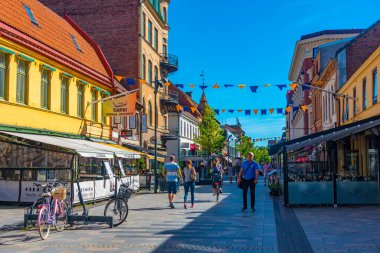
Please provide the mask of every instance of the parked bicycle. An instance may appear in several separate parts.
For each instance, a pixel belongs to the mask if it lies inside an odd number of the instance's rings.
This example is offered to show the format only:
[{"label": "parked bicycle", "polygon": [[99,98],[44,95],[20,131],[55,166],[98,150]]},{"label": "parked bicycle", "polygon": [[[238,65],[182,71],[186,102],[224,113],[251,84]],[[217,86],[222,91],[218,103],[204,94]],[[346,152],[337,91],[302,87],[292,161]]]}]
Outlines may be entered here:
[{"label": "parked bicycle", "polygon": [[113,218],[113,226],[117,226],[123,223],[126,219],[128,215],[128,201],[131,196],[133,192],[132,189],[129,188],[129,184],[124,184],[123,182],[120,186],[119,190],[117,195],[110,200],[105,207],[104,214],[106,216],[112,216]]},{"label": "parked bicycle", "polygon": [[48,238],[51,226],[55,226],[56,230],[60,232],[64,230],[68,217],[68,207],[65,200],[67,193],[67,184],[61,183],[56,183],[40,184],[34,183],[35,186],[43,188],[42,199],[38,200],[41,203],[35,204],[38,211],[38,215],[37,224],[40,237],[44,240]]}]

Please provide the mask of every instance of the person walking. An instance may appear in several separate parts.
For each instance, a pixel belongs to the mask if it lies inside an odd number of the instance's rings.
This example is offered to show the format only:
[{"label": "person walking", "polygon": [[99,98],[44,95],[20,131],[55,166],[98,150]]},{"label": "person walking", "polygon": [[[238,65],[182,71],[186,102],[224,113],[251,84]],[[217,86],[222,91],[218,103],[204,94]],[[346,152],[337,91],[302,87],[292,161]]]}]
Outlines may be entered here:
[{"label": "person walking", "polygon": [[265,187],[266,185],[267,180],[268,178],[269,168],[269,164],[268,162],[264,164],[263,167],[264,184]]},{"label": "person walking", "polygon": [[229,163],[228,165],[228,169],[229,181],[231,185],[232,183],[232,182],[234,174],[234,170],[231,163]]},{"label": "person walking", "polygon": [[184,208],[187,209],[187,199],[189,191],[190,189],[191,197],[191,208],[194,208],[194,193],[195,187],[196,173],[195,169],[192,165],[191,159],[186,162],[186,166],[183,171],[184,171],[184,178],[185,176],[184,183],[184,192],[185,190],[184,199]]},{"label": "person walking", "polygon": [[245,160],[242,164],[238,177],[238,185],[242,180],[243,194],[243,206],[242,211],[245,211],[247,208],[247,198],[248,188],[250,189],[251,201],[251,211],[254,212],[255,210],[255,187],[258,181],[259,167],[257,162],[253,161],[254,154],[250,151],[247,156],[247,160]]},{"label": "person walking", "polygon": [[236,183],[238,180],[238,176],[240,169],[240,167],[238,163],[236,163],[234,167],[234,173]]},{"label": "person walking", "polygon": [[166,176],[167,186],[168,184],[168,193],[169,207],[174,208],[175,208],[173,203],[177,192],[178,183],[178,179],[179,177],[182,181],[182,176],[181,171],[179,166],[175,161],[175,156],[171,155],[169,158],[170,162],[165,164],[162,172],[163,176]]}]

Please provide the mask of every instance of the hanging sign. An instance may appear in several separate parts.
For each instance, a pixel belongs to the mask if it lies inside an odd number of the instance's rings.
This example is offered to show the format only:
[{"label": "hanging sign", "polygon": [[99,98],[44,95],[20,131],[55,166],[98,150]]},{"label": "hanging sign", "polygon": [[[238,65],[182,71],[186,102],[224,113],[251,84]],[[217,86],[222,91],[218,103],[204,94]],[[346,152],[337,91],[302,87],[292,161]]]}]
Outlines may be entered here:
[{"label": "hanging sign", "polygon": [[135,91],[135,93],[125,96],[120,97],[115,99],[110,99],[103,103],[103,116],[106,117],[124,116],[129,115],[134,115],[135,113],[135,109],[137,94]]},{"label": "hanging sign", "polygon": [[148,131],[147,119],[147,115],[145,114],[144,113],[141,117],[141,121],[142,125],[141,130],[142,133],[147,133]]}]

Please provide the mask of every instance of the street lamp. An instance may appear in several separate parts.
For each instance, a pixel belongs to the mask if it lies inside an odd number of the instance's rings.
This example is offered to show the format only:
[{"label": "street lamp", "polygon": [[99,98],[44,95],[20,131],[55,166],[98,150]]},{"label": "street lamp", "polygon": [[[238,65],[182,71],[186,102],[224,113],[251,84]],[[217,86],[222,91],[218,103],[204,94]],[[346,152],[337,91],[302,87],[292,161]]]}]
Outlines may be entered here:
[{"label": "street lamp", "polygon": [[157,169],[158,169],[157,162],[157,129],[158,121],[157,102],[157,97],[158,89],[159,87],[163,87],[163,85],[161,81],[157,80],[157,77],[155,77],[155,81],[154,98],[155,118],[154,119],[154,182],[154,193],[157,193],[158,186]]},{"label": "street lamp", "polygon": [[229,135],[227,139],[227,168],[229,165],[229,140],[232,136],[233,135]]}]

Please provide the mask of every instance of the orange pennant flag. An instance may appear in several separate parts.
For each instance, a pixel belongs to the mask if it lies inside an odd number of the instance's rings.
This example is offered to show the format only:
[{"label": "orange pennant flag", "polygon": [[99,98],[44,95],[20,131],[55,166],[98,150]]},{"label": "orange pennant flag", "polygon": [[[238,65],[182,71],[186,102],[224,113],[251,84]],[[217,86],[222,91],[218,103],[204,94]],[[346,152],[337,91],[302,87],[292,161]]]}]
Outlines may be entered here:
[{"label": "orange pennant flag", "polygon": [[240,112],[244,111],[241,109],[236,110],[239,112]]},{"label": "orange pennant flag", "polygon": [[258,112],[258,109],[254,109],[253,111],[256,116]]},{"label": "orange pennant flag", "polygon": [[258,140],[260,139],[256,139],[256,142],[260,141]]},{"label": "orange pennant flag", "polygon": [[184,110],[183,109],[183,107],[179,105],[177,105],[176,108],[177,112]]},{"label": "orange pennant flag", "polygon": [[290,84],[291,89],[293,90],[297,87],[297,83],[292,83],[294,84]]},{"label": "orange pennant flag", "polygon": [[170,82],[165,82],[165,86],[168,86],[166,87],[170,86]]},{"label": "orange pennant flag", "polygon": [[194,113],[196,109],[195,107],[191,107],[190,110],[191,108],[192,113]]},{"label": "orange pennant flag", "polygon": [[190,88],[194,88],[196,86],[193,84],[189,84]]},{"label": "orange pennant flag", "polygon": [[212,88],[220,88],[220,87],[217,83],[213,85]]},{"label": "orange pennant flag", "polygon": [[139,82],[143,84],[146,82],[144,79],[138,79]]},{"label": "orange pennant flag", "polygon": [[287,108],[286,106],[286,110],[289,114],[291,110],[291,107],[289,105]]},{"label": "orange pennant flag", "polygon": [[274,110],[274,108],[270,108],[269,110],[271,115],[272,114]]},{"label": "orange pennant flag", "polygon": [[307,107],[306,105],[302,105],[301,108],[304,112],[306,111]]},{"label": "orange pennant flag", "polygon": [[222,113],[226,112],[226,109],[222,109]]},{"label": "orange pennant flag", "polygon": [[237,86],[241,89],[242,89],[247,85],[243,84],[238,84]]}]

